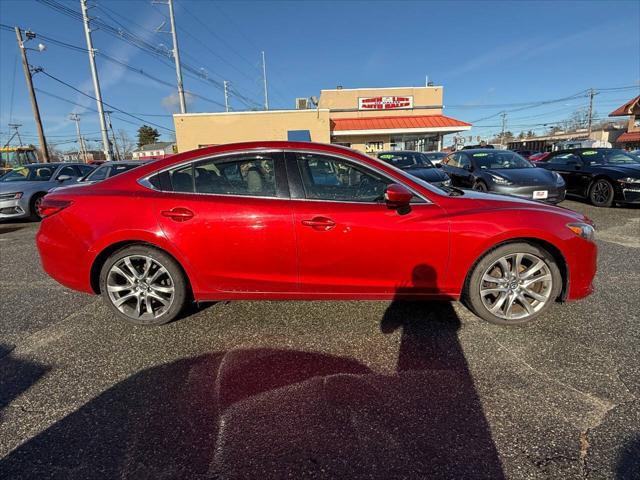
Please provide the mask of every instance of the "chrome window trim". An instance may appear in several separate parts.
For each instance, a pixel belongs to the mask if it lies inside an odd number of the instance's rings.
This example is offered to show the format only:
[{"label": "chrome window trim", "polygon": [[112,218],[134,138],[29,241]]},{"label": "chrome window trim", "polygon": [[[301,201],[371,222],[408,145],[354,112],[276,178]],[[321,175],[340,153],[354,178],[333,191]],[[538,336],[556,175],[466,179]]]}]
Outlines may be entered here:
[{"label": "chrome window trim", "polygon": [[[294,149],[249,149],[230,152],[226,152],[189,159],[179,163],[173,164],[151,173],[137,180],[138,184],[153,191],[168,194],[199,195],[221,197],[244,198],[273,199],[281,200],[302,201],[322,202],[343,203],[365,205],[384,205],[384,202],[363,202],[319,199],[302,199],[286,198],[274,196],[264,196],[194,192],[177,192],[157,189],[150,183],[149,178],[174,169],[180,168],[188,164],[227,156],[249,154],[272,153],[284,153],[325,155],[343,160],[347,162],[357,162],[357,160],[337,154],[320,150]],[[434,204],[431,200],[404,183],[391,178],[385,173],[372,166],[364,164],[363,167],[371,170],[394,183],[399,183],[410,191],[416,196],[422,199],[425,202],[413,203],[413,205]],[[403,174],[406,175],[402,170],[396,169]]]}]

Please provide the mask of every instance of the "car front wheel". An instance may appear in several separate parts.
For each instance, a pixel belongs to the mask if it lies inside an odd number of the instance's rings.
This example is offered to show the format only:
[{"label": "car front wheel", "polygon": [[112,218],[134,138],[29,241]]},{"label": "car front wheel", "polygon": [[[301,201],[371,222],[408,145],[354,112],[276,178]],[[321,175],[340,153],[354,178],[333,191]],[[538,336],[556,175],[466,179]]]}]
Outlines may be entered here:
[{"label": "car front wheel", "polygon": [[107,304],[118,317],[132,324],[152,326],[165,324],[175,319],[184,307],[188,297],[187,281],[182,270],[175,260],[167,254],[155,248],[144,245],[133,245],[119,250],[110,256],[101,269],[100,280],[100,291]]},{"label": "car front wheel", "polygon": [[535,319],[549,309],[559,295],[562,288],[562,278],[555,260],[551,254],[542,248],[526,243],[505,244],[489,252],[477,263],[468,279],[463,296],[466,304],[478,316],[492,323],[503,325],[523,325]]},{"label": "car front wheel", "polygon": [[589,199],[594,206],[601,207],[609,207],[613,204],[614,194],[614,189],[612,184],[607,179],[601,178],[593,183],[589,191]]}]

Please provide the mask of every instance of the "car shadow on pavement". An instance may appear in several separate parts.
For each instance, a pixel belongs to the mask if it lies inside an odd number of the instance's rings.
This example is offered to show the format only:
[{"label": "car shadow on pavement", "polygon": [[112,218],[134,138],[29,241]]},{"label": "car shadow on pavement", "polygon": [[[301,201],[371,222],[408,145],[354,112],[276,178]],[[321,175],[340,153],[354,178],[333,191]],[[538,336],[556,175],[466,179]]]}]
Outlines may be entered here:
[{"label": "car shadow on pavement", "polygon": [[10,453],[0,463],[0,471],[12,478],[37,478],[56,476],[63,478],[231,478],[236,479],[307,478],[487,478],[504,479],[500,461],[458,338],[460,321],[449,303],[406,302],[400,299],[416,291],[410,286],[398,290],[398,299],[391,303],[379,325],[383,335],[402,330],[397,371],[380,375],[353,358],[314,352],[261,348],[212,353],[146,369],[117,384]]},{"label": "car shadow on pavement", "polygon": [[0,343],[0,420],[2,419],[4,410],[21,394],[27,390],[36,383],[49,369],[49,367],[41,364],[20,359],[12,355],[12,347]]}]

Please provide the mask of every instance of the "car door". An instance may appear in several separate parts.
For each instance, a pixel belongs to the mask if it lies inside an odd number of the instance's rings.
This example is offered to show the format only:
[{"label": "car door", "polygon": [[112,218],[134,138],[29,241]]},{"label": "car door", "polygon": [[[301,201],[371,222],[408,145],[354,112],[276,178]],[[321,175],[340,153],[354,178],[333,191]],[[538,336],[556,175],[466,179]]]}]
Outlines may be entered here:
[{"label": "car door", "polygon": [[473,173],[474,169],[474,165],[470,157],[465,153],[460,152],[458,164],[459,164],[458,172],[459,178],[459,186],[463,188],[472,188],[475,182],[475,177]]},{"label": "car door", "polygon": [[164,234],[181,253],[214,300],[216,292],[294,292],[298,290],[296,248],[294,237],[293,218],[284,169],[282,152],[251,152],[218,156],[185,164],[162,173],[150,180],[156,187],[166,191],[156,197],[155,206],[158,222]]},{"label": "car door", "polygon": [[[438,278],[443,278],[448,259],[449,224],[440,207],[416,196],[409,212],[402,214],[387,207],[383,199],[386,186],[397,181],[347,158],[315,153],[291,153],[287,161],[298,249],[299,274],[301,291],[312,295],[335,294],[387,297],[399,292],[438,293]],[[326,181],[330,175],[333,181]]]},{"label": "car door", "polygon": [[544,168],[554,171],[561,175],[566,183],[567,193],[578,194],[582,195],[581,178],[581,171],[583,167],[583,163],[579,156],[572,152],[562,152],[553,156],[543,164]]}]

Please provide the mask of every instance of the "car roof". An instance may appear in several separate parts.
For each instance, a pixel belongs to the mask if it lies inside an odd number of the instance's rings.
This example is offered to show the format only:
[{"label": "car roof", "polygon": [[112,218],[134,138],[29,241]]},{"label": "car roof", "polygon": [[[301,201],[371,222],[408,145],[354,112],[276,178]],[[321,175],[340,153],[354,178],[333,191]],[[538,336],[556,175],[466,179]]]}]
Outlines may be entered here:
[{"label": "car roof", "polygon": [[478,148],[476,149],[472,149],[462,150],[458,152],[453,152],[456,153],[475,153],[482,152],[486,153],[505,152],[515,153],[514,151],[508,150],[495,149],[487,148]]},{"label": "car roof", "polygon": [[377,155],[386,154],[394,154],[413,153],[424,153],[426,152],[421,152],[409,150],[386,150],[388,151],[384,151],[376,152]]},{"label": "car roof", "polygon": [[85,165],[84,163],[80,162],[38,162],[34,163],[23,165],[27,167],[34,166],[52,166],[73,165]]},{"label": "car roof", "polygon": [[114,161],[107,161],[103,162],[100,166],[109,165],[126,165],[133,164],[142,165],[148,162],[144,161],[138,160],[116,160]]}]

